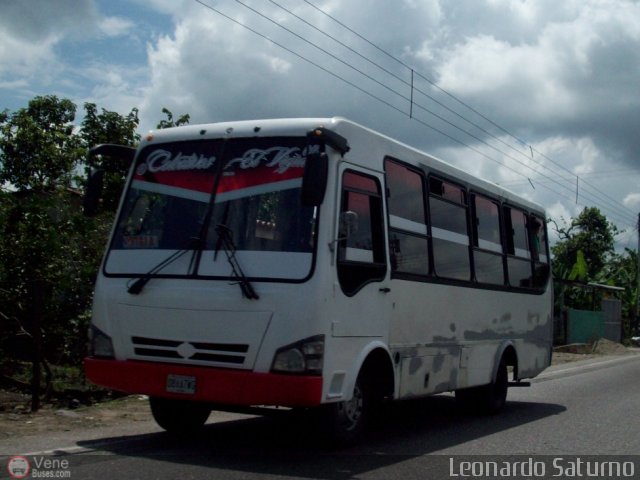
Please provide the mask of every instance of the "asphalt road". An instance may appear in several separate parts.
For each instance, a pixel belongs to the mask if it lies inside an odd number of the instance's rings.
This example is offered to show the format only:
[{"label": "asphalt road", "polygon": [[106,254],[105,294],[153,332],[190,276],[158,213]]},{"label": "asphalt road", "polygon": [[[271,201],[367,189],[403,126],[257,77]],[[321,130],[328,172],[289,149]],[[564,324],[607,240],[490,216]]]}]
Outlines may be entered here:
[{"label": "asphalt road", "polygon": [[[44,439],[21,439],[12,446],[0,445],[0,453],[8,455],[25,454],[33,473],[50,471],[59,478],[92,479],[116,478],[139,479],[272,479],[277,478],[326,479],[423,479],[460,477],[459,463],[464,455],[485,455],[484,460],[498,459],[503,455],[522,455],[524,459],[572,458],[591,455],[634,455],[640,453],[640,355],[620,357],[606,357],[595,362],[581,362],[553,367],[534,380],[531,388],[510,388],[506,409],[498,416],[482,417],[459,413],[451,395],[441,395],[417,401],[397,403],[386,412],[386,416],[359,446],[335,452],[317,442],[313,431],[290,414],[267,418],[233,415],[214,415],[215,422],[208,425],[198,437],[187,440],[174,439],[150,424],[124,426],[121,431],[95,432],[91,438],[71,438],[63,433]],[[1,458],[0,478],[8,478],[7,456]],[[43,453],[56,455],[43,457],[58,461],[50,468],[42,464]],[[634,471],[636,478],[640,475],[640,466],[636,457]],[[547,463],[547,477],[560,471],[550,471]]]}]

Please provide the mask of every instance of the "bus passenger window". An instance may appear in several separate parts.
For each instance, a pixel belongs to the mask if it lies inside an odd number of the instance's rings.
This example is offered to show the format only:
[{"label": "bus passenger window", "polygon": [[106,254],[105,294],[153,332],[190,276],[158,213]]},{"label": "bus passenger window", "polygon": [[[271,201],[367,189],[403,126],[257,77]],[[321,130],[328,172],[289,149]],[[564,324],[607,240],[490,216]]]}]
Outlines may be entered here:
[{"label": "bus passenger window", "polygon": [[531,241],[531,248],[534,264],[533,287],[538,288],[542,288],[547,284],[550,274],[550,268],[548,264],[548,248],[546,234],[545,223],[543,219],[532,215],[529,219],[529,233]]},{"label": "bus passenger window", "polygon": [[385,165],[387,188],[387,197],[389,212],[389,229],[391,264],[393,273],[417,275],[427,275],[429,271],[428,241],[424,199],[425,199],[424,184],[422,174],[387,158]]},{"label": "bus passenger window", "polygon": [[344,293],[349,296],[353,295],[369,282],[383,280],[386,274],[381,189],[376,178],[350,171],[345,171],[343,178],[343,186],[340,216],[347,212],[352,212],[357,218],[357,225],[347,238],[339,239],[338,260],[338,275],[341,287]]},{"label": "bus passenger window", "polygon": [[531,239],[532,253],[534,260],[544,263],[548,263],[546,233],[544,220],[541,219],[535,216],[530,216],[529,231]]},{"label": "bus passenger window", "polygon": [[429,204],[430,208],[434,268],[437,276],[450,279],[470,281],[471,277],[469,250],[470,244],[467,223],[466,191],[460,187],[442,181],[432,176],[429,180],[430,194]]},{"label": "bus passenger window", "polygon": [[474,268],[476,280],[480,283],[499,285],[503,285],[505,280],[504,272],[503,251],[501,240],[500,229],[499,207],[496,202],[479,195],[473,195],[474,215]]},{"label": "bus passenger window", "polygon": [[532,287],[532,271],[531,254],[529,246],[529,237],[527,225],[527,216],[525,212],[516,208],[504,207],[507,244],[507,252],[508,256],[507,260],[509,284],[513,287],[521,287],[528,288]]}]

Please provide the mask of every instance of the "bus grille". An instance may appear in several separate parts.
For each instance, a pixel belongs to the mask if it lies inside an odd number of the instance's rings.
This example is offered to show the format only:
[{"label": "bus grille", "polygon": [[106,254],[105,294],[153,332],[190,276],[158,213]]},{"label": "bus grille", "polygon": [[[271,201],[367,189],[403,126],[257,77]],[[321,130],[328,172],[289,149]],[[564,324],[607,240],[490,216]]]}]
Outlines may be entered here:
[{"label": "bus grille", "polygon": [[149,357],[153,357],[166,360],[174,359],[179,360],[187,360],[227,364],[234,365],[243,365],[250,345],[243,344],[231,344],[196,342],[190,342],[175,340],[158,339],[134,336],[132,340],[134,347],[134,353],[139,356]]}]

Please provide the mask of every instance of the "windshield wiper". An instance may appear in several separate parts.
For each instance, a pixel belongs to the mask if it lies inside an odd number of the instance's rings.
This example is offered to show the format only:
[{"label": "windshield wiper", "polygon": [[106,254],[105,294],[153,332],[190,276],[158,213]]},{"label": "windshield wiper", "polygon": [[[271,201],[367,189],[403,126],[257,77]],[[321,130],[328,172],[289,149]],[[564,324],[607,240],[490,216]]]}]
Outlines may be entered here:
[{"label": "windshield wiper", "polygon": [[[145,274],[134,281],[130,281],[127,288],[128,293],[135,295],[139,294],[150,280],[156,276],[156,274],[169,265],[188,252],[200,250],[202,247],[202,240],[196,236],[190,239],[187,247],[175,252],[159,263]],[[189,269],[191,272],[192,264]]]},{"label": "windshield wiper", "polygon": [[219,247],[222,246],[225,252],[228,261],[232,269],[232,273],[233,277],[238,279],[238,283],[240,286],[243,296],[249,299],[260,299],[259,295],[257,294],[241,268],[236,258],[236,248],[232,236],[232,232],[230,228],[223,224],[219,224],[214,228],[218,236],[218,243],[216,246],[216,254]]}]

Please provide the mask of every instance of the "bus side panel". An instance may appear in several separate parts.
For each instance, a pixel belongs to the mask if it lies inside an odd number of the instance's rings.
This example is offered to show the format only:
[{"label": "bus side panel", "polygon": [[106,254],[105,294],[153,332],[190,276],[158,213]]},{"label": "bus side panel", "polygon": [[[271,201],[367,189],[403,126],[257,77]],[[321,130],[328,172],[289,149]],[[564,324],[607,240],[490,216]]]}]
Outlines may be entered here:
[{"label": "bus side panel", "polygon": [[394,355],[398,353],[401,359],[400,375],[401,379],[399,397],[422,395],[491,383],[504,343],[509,342],[516,349],[519,378],[527,378],[535,376],[548,366],[551,343],[550,297],[547,292],[543,295],[459,287],[434,283],[393,280],[391,288],[394,306],[390,330],[390,346]]}]

